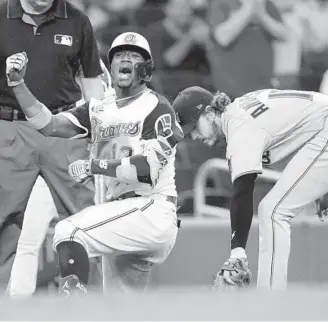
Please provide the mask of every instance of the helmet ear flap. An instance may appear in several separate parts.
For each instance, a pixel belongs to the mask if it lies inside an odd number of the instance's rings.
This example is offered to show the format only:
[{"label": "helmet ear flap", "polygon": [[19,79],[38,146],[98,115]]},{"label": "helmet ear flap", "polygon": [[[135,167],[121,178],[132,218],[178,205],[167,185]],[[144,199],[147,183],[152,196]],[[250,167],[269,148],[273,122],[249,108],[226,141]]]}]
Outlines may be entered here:
[{"label": "helmet ear flap", "polygon": [[135,69],[137,74],[139,78],[140,79],[147,82],[150,82],[152,77],[152,73],[154,69],[154,61],[151,59],[144,62],[142,62],[135,64]]}]

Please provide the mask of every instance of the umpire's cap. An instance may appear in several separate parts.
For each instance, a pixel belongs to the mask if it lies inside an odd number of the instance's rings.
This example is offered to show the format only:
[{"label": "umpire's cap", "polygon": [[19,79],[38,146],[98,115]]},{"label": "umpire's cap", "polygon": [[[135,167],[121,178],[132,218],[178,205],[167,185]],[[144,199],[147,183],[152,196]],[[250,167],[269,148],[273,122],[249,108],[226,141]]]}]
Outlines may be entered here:
[{"label": "umpire's cap", "polygon": [[214,97],[211,92],[201,87],[193,86],[194,87],[189,87],[180,92],[174,101],[172,105],[176,113],[177,120],[182,128],[185,136],[191,133],[195,127],[201,114],[203,113],[207,106],[211,105]]}]

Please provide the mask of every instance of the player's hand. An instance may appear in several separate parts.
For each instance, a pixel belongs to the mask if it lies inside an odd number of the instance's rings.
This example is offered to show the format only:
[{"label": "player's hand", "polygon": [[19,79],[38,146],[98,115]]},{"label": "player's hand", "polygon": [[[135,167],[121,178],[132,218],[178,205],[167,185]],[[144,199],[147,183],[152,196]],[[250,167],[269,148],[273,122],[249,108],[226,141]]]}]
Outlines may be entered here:
[{"label": "player's hand", "polygon": [[76,182],[81,183],[83,182],[91,176],[93,175],[91,171],[91,161],[89,160],[77,160],[69,165],[68,170],[69,175],[73,178]]},{"label": "player's hand", "polygon": [[220,290],[224,289],[237,287],[242,288],[249,286],[251,279],[252,275],[250,271],[247,259],[229,258],[223,265],[220,271],[216,275],[213,284],[213,290]]},{"label": "player's hand", "polygon": [[23,53],[19,53],[9,56],[6,61],[6,70],[7,80],[8,86],[13,87],[18,85],[24,82],[24,78],[26,70],[28,60],[27,56],[25,52],[21,52]]}]

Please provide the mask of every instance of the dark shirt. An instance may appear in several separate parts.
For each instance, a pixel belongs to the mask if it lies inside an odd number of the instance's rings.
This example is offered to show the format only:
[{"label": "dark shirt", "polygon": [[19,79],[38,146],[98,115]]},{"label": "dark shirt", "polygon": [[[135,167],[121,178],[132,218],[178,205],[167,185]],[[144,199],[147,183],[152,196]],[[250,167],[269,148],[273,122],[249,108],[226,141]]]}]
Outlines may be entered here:
[{"label": "dark shirt", "polygon": [[53,6],[42,19],[33,20],[34,16],[30,16],[24,13],[19,0],[9,0],[0,4],[0,104],[16,109],[20,109],[19,105],[7,83],[5,72],[7,57],[13,54],[25,51],[28,57],[28,65],[25,77],[25,82],[35,97],[51,109],[72,104],[81,99],[81,90],[75,79],[76,73],[81,65],[86,78],[96,77],[102,74],[97,45],[91,24],[87,16],[70,3],[63,0],[55,0]]},{"label": "dark shirt", "polygon": [[179,40],[174,37],[169,33],[164,24],[165,19],[149,26],[147,34],[149,38],[149,41],[152,47],[153,55],[155,60],[155,64],[157,69],[173,70],[184,70],[189,71],[198,72],[205,75],[209,75],[209,63],[206,56],[206,52],[204,47],[199,45],[194,45],[186,56],[182,61],[180,65],[176,67],[171,67],[167,65],[162,55]]},{"label": "dark shirt", "polygon": [[[213,48],[209,53],[211,64],[214,85],[217,89],[235,97],[239,96],[254,90],[272,87],[271,83],[271,79],[273,75],[273,50],[272,45],[273,37],[266,31],[261,26],[250,23],[241,33],[234,42],[225,49],[216,43]],[[213,0],[211,3],[210,18],[211,25],[216,26],[228,19],[230,14],[237,9],[239,5],[237,0]],[[279,11],[271,1],[267,1],[267,11],[276,20],[281,21],[281,17]]]}]

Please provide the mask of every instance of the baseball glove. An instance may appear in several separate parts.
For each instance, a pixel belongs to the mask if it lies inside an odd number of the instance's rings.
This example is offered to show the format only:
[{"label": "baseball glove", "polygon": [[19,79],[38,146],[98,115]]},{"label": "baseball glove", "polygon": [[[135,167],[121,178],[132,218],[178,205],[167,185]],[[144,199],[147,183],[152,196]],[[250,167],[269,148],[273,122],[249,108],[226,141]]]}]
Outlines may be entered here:
[{"label": "baseball glove", "polygon": [[243,288],[248,287],[251,281],[252,276],[247,259],[229,258],[223,265],[220,271],[216,275],[213,282],[213,290],[220,290],[230,288]]}]

